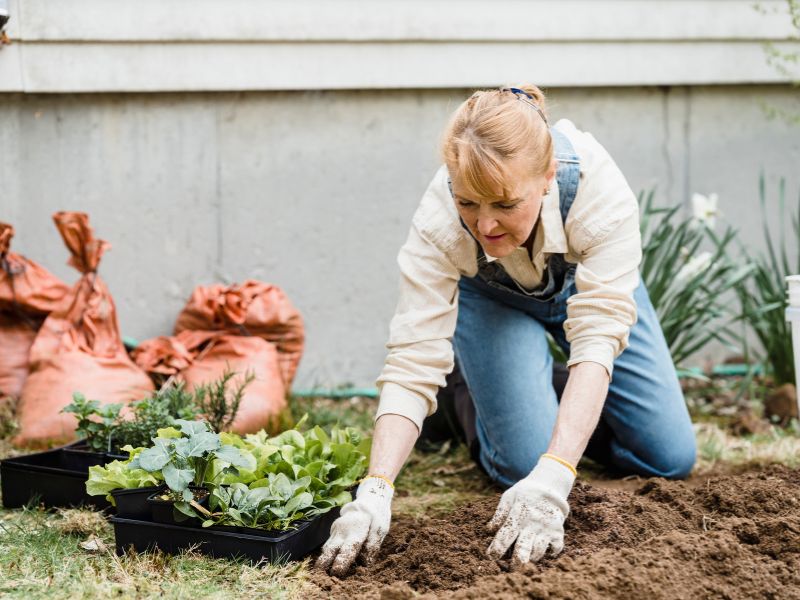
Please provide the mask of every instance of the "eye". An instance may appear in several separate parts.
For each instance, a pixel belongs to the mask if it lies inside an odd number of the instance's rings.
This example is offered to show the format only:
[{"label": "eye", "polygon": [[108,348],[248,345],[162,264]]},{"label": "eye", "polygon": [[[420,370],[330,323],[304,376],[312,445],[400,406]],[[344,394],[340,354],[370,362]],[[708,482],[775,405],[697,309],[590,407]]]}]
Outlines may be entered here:
[{"label": "eye", "polygon": [[510,210],[517,207],[518,203],[514,203],[512,204],[497,204],[498,207],[503,210]]},{"label": "eye", "polygon": [[461,207],[468,208],[474,207],[475,203],[469,201],[459,200],[458,203]]}]

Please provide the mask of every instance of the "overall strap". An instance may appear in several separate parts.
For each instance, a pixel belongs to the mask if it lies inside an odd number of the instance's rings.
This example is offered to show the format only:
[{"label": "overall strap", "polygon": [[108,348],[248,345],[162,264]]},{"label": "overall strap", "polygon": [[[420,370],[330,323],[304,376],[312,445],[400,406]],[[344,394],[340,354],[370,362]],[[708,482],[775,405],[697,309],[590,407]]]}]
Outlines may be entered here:
[{"label": "overall strap", "polygon": [[580,160],[566,135],[551,127],[550,131],[554,146],[554,156],[558,163],[556,177],[559,189],[559,204],[562,222],[565,223],[570,209],[576,196],[580,177]]}]

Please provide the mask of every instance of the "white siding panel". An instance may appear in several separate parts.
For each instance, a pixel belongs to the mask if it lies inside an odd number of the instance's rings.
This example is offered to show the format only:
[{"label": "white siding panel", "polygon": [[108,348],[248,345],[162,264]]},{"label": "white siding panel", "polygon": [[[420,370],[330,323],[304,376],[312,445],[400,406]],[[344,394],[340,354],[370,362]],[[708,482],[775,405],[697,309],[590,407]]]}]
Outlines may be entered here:
[{"label": "white siding panel", "polygon": [[32,92],[116,92],[438,88],[484,86],[527,79],[545,86],[605,86],[758,83],[786,83],[793,78],[766,65],[765,42],[800,52],[798,40],[790,40],[792,29],[784,0],[761,1],[762,13],[748,0],[544,0],[534,1],[374,0],[370,2],[354,0],[255,1],[251,0],[76,0],[57,2],[50,0],[12,0],[11,46],[0,49],[0,90]]},{"label": "white siding panel", "polygon": [[17,45],[11,45],[9,46],[0,46],[0,92],[14,92],[23,90],[23,84],[20,53],[22,49]]},{"label": "white siding panel", "polygon": [[27,92],[176,91],[248,90],[427,88],[489,86],[524,80],[547,86],[667,85],[721,83],[781,82],[783,77],[767,66],[761,45],[754,43],[687,43],[683,44],[630,42],[623,44],[531,44],[513,43],[472,45],[466,43],[434,44],[426,43],[404,44],[371,43],[357,44],[171,44],[167,45],[107,44],[34,44],[25,48],[24,76]]},{"label": "white siding panel", "polygon": [[56,2],[52,0],[25,0],[22,4],[22,36],[25,41],[403,41],[633,40],[786,39],[792,32],[784,0],[760,0],[764,14],[758,13],[752,0],[318,0],[78,0]]}]

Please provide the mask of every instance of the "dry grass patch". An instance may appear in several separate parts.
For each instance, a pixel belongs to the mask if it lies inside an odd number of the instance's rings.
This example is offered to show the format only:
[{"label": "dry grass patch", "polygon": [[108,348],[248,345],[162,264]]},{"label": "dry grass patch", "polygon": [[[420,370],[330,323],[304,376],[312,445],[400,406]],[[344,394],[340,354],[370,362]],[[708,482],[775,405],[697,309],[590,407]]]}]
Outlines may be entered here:
[{"label": "dry grass patch", "polygon": [[703,474],[713,471],[721,466],[734,467],[760,466],[770,464],[781,464],[794,468],[800,467],[800,433],[793,428],[783,428],[772,426],[764,433],[742,436],[733,435],[727,430],[714,423],[701,423],[695,425],[698,453],[698,457],[694,473]]},{"label": "dry grass patch", "polygon": [[88,536],[92,535],[99,536],[105,532],[108,528],[108,523],[101,513],[93,511],[81,509],[62,509],[57,512],[62,518],[53,520],[53,527],[63,534],[67,535]]}]

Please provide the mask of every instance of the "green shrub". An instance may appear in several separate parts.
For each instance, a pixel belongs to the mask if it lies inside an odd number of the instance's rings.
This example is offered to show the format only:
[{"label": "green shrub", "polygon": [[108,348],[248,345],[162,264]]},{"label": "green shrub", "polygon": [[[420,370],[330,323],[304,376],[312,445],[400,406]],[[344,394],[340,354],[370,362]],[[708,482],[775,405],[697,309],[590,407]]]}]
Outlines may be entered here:
[{"label": "green shrub", "polygon": [[736,233],[730,226],[718,237],[705,220],[696,218],[679,218],[680,205],[670,208],[658,208],[653,205],[654,192],[650,191],[642,202],[644,194],[640,194],[639,203],[643,208],[641,220],[643,255],[640,271],[657,314],[674,362],[677,366],[714,339],[729,345],[736,345],[740,338],[729,327],[737,317],[725,304],[724,297],[748,278],[752,270],[750,265],[738,263],[728,255]]},{"label": "green shrub", "polygon": [[[738,282],[736,289],[741,308],[740,318],[756,335],[760,343],[767,373],[771,374],[776,384],[795,383],[795,377],[790,324],[785,321],[786,297],[786,276],[800,273],[800,214],[800,197],[797,212],[787,218],[785,203],[785,180],[781,179],[779,185],[778,203],[780,226],[776,241],[767,220],[766,184],[762,173],[759,183],[759,200],[762,219],[762,229],[767,252],[754,255],[745,248],[741,250],[753,268],[752,280]],[[786,240],[785,229],[787,220],[791,222],[792,241]],[[790,243],[794,245],[797,254],[793,256],[789,248]]]}]

